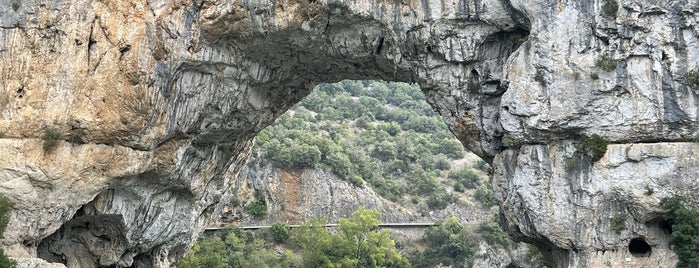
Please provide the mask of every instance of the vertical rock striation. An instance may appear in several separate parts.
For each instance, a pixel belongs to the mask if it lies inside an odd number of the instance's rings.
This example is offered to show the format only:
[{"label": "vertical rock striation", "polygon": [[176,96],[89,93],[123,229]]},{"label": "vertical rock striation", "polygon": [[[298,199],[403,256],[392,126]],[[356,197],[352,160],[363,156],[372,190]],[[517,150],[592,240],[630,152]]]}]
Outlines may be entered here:
[{"label": "vertical rock striation", "polygon": [[[669,267],[675,259],[658,224],[658,198],[683,194],[697,200],[695,143],[681,143],[697,136],[697,87],[684,79],[684,73],[698,68],[699,48],[697,24],[699,5],[696,1],[587,1],[377,1],[348,1],[82,0],[11,0],[0,3],[0,122],[0,191],[16,203],[3,243],[13,257],[38,257],[70,266],[165,267],[180,259],[220,206],[218,201],[230,195],[235,176],[247,158],[254,135],[310,92],[316,83],[353,79],[378,79],[419,83],[429,101],[468,149],[495,164],[494,182],[502,204],[503,220],[513,233],[552,251],[548,259],[562,266],[584,267],[626,261],[625,251],[631,238],[641,237],[654,249],[649,257],[634,257],[633,262],[650,261]],[[573,155],[572,139],[597,133],[615,143],[598,163],[583,162],[570,168],[563,159]],[[607,216],[624,213],[626,228],[618,234],[608,228]],[[58,139],[56,148],[44,145]],[[653,193],[638,189],[646,184]]]}]

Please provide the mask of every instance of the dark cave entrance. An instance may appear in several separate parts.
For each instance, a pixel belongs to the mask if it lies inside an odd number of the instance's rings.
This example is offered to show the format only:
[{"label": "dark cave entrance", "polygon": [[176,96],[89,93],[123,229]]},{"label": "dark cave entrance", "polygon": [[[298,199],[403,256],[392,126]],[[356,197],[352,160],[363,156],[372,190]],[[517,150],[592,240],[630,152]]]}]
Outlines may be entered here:
[{"label": "dark cave entrance", "polygon": [[642,238],[634,238],[629,242],[628,249],[629,251],[633,256],[638,257],[648,257],[652,254],[652,249],[650,245]]}]

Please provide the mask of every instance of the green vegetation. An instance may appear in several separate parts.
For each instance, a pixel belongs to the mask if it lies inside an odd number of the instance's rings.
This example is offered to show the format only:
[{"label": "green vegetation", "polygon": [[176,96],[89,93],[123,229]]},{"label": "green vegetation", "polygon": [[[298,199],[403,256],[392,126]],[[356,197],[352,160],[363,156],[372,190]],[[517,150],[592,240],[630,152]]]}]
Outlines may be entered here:
[{"label": "green vegetation", "polygon": [[585,157],[589,157],[592,162],[595,162],[602,158],[605,154],[609,143],[606,139],[596,134],[594,134],[588,137],[582,137],[578,142],[575,147],[576,149],[576,153],[580,154]]},{"label": "green vegetation", "polygon": [[500,247],[507,250],[511,249],[513,242],[509,236],[505,232],[496,222],[490,221],[486,221],[481,223],[478,227],[478,233],[486,242],[492,246],[496,247]]},{"label": "green vegetation", "polygon": [[699,267],[699,212],[695,209],[691,207],[687,199],[677,196],[662,199],[660,204],[666,211],[664,217],[671,225],[672,231],[670,237],[670,243],[674,252],[678,255],[679,261],[675,267],[680,268]]},{"label": "green vegetation", "polygon": [[473,189],[477,188],[480,184],[480,179],[478,174],[472,169],[462,169],[457,171],[449,173],[448,177],[454,180],[458,184],[459,184],[468,189]]},{"label": "green vegetation", "polygon": [[43,141],[43,148],[44,152],[50,152],[54,150],[60,143],[64,139],[63,134],[59,129],[51,128],[47,128],[44,132],[42,137]]},{"label": "green vegetation", "polygon": [[176,267],[181,268],[236,267],[378,267],[411,267],[408,259],[400,255],[395,246],[395,241],[390,238],[388,230],[377,230],[379,219],[379,211],[372,209],[359,208],[348,218],[344,218],[339,221],[339,232],[328,232],[325,219],[315,218],[309,220],[298,229],[290,230],[286,224],[280,223],[275,223],[270,231],[274,240],[278,243],[285,243],[285,247],[295,249],[296,253],[289,248],[282,254],[268,249],[271,245],[263,239],[266,233],[259,233],[260,237],[252,233],[244,232],[236,228],[229,229],[215,235],[204,236],[197,241],[190,252]]},{"label": "green vegetation", "polygon": [[271,227],[272,236],[275,241],[278,242],[282,243],[289,239],[290,235],[290,230],[288,224],[287,224],[280,222],[275,222]]},{"label": "green vegetation", "polygon": [[685,73],[685,81],[686,81],[688,85],[695,87],[699,87],[699,70],[692,70]]},{"label": "green vegetation", "polygon": [[490,188],[486,185],[482,185],[478,187],[474,193],[474,198],[481,203],[486,207],[491,207],[495,205],[495,198]]},{"label": "green vegetation", "polygon": [[531,266],[531,267],[536,268],[541,268],[545,267],[543,264],[543,257],[541,251],[535,246],[530,244],[529,246],[528,244],[528,250],[526,255],[526,259],[530,260]]},{"label": "green vegetation", "polygon": [[474,168],[485,172],[488,173],[492,172],[492,168],[488,164],[487,162],[481,159],[479,159],[474,166]]},{"label": "green vegetation", "polygon": [[252,202],[245,206],[245,211],[249,214],[256,218],[262,218],[267,215],[267,205],[265,200],[263,199],[259,199],[257,200]]},{"label": "green vegetation", "polygon": [[[3,234],[8,224],[13,204],[8,198],[0,194],[0,234]],[[7,256],[6,256],[4,251],[0,246],[0,267],[14,268],[17,262]]]},{"label": "green vegetation", "polygon": [[619,6],[617,1],[615,0],[608,0],[603,4],[602,8],[602,12],[605,16],[613,18],[617,18],[618,10]]},{"label": "green vegetation", "polygon": [[293,240],[301,247],[302,263],[301,267],[410,267],[408,260],[399,254],[395,246],[395,242],[390,238],[388,230],[375,230],[380,222],[378,218],[379,214],[378,210],[360,208],[352,214],[350,218],[344,218],[339,221],[340,233],[332,234],[324,227],[326,221],[322,219],[313,219],[308,221],[300,228],[294,231]]},{"label": "green vegetation", "polygon": [[411,256],[411,262],[416,267],[434,267],[439,264],[446,265],[450,265],[453,267],[471,267],[477,247],[477,238],[469,231],[464,227],[458,219],[453,216],[434,226],[428,228],[425,232],[423,239],[425,243],[425,251],[416,253]]},{"label": "green vegetation", "polygon": [[292,260],[291,253],[286,253],[280,256],[275,252],[267,249],[268,245],[262,238],[254,238],[251,233],[244,233],[235,227],[218,234],[201,237],[194,245],[188,254],[181,262],[177,264],[177,268],[216,268],[239,267],[295,267],[291,265]]},{"label": "green vegetation", "polygon": [[[461,143],[455,139],[442,120],[425,101],[425,97],[418,87],[402,83],[389,83],[373,81],[344,81],[334,84],[321,84],[308,96],[258,135],[256,147],[260,155],[277,168],[320,168],[330,170],[340,178],[360,187],[368,186],[385,198],[395,201],[400,199],[426,201],[431,208],[444,207],[453,200],[440,186],[440,178],[446,177],[445,171],[451,169],[451,161],[462,158],[465,152]],[[412,199],[408,196],[424,197]]]},{"label": "green vegetation", "polygon": [[611,223],[611,230],[612,230],[618,234],[619,234],[626,228],[625,223],[626,220],[624,216],[620,215],[617,215],[613,217]]},{"label": "green vegetation", "polygon": [[617,67],[617,60],[613,59],[612,57],[608,55],[603,55],[597,62],[597,66],[601,69],[607,72],[609,72],[614,71]]}]

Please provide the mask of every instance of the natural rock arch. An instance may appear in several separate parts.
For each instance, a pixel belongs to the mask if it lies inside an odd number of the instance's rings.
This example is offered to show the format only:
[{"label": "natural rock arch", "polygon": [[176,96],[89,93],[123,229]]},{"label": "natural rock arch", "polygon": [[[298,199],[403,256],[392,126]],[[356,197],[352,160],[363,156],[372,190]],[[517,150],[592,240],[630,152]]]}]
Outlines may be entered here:
[{"label": "natural rock arch", "polygon": [[[699,177],[694,169],[696,144],[684,143],[697,133],[696,90],[681,77],[698,62],[696,20],[689,11],[698,4],[681,0],[660,8],[640,0],[620,6],[614,17],[602,11],[602,2],[503,1],[403,2],[359,1],[176,1],[158,0],[45,2],[27,0],[0,7],[1,125],[5,130],[0,148],[14,157],[0,161],[0,191],[18,202],[3,242],[17,255],[31,256],[38,245],[72,218],[95,219],[108,215],[120,215],[124,222],[123,249],[95,254],[117,254],[119,265],[165,266],[179,259],[217,208],[218,201],[230,195],[230,181],[245,160],[254,135],[309,92],[316,83],[353,79],[378,79],[419,83],[429,101],[468,149],[495,164],[494,185],[508,230],[521,238],[552,249],[551,260],[561,265],[586,266],[602,261],[591,253],[616,243],[602,233],[580,236],[602,225],[596,212],[614,209],[622,196],[633,196],[643,180],[659,195],[697,192],[691,181]],[[570,138],[597,133],[616,143],[670,141],[662,144],[610,146],[606,158],[573,176],[561,171],[573,148]],[[41,133],[54,128],[71,137],[77,135],[86,144],[72,144],[68,138],[53,151],[41,151]],[[653,214],[657,204],[636,203],[634,224]],[[615,70],[597,68],[597,59],[605,57],[616,61]],[[634,229],[656,239],[646,227]]]}]

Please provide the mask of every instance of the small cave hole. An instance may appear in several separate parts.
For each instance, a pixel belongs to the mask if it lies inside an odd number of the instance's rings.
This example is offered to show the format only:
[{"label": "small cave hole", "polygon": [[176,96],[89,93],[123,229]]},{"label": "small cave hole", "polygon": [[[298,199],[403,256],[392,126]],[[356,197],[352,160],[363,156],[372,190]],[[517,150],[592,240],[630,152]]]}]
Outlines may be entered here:
[{"label": "small cave hole", "polygon": [[630,242],[628,247],[629,251],[633,256],[638,257],[648,257],[651,255],[652,251],[651,246],[642,238],[633,238]]},{"label": "small cave hole", "polygon": [[473,69],[470,73],[471,79],[478,81],[480,81],[480,79],[479,74],[477,70]]}]

